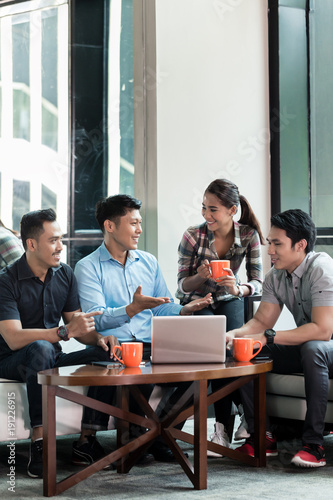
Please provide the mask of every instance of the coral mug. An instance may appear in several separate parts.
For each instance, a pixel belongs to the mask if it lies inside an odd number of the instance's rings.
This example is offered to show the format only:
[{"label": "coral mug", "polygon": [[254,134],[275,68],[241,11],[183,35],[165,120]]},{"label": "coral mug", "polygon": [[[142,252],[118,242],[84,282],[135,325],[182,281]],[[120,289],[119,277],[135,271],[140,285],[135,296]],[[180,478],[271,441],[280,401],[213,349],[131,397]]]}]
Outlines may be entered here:
[{"label": "coral mug", "polygon": [[[143,350],[143,344],[140,342],[124,342],[119,346],[114,346],[112,351],[115,358],[123,364],[128,367],[135,367],[139,366],[142,360]],[[114,353],[118,348],[121,352],[122,360]]]},{"label": "coral mug", "polygon": [[[262,348],[262,344],[260,341],[256,341],[251,338],[233,338],[233,356],[237,361],[246,362],[250,361],[253,358],[260,352]],[[260,347],[257,352],[253,354],[253,349],[255,344],[259,344]]]},{"label": "coral mug", "polygon": [[220,278],[229,274],[225,269],[226,268],[230,268],[230,261],[228,260],[212,260],[210,263],[211,272],[212,276],[216,281]]}]

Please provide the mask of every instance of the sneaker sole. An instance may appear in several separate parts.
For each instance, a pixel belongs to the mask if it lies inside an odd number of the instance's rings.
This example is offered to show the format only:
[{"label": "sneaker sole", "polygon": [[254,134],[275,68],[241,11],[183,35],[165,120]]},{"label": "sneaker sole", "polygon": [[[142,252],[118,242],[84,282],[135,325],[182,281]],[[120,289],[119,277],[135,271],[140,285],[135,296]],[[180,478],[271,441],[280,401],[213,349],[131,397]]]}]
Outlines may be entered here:
[{"label": "sneaker sole", "polygon": [[29,477],[34,478],[43,478],[43,475],[34,474],[27,469],[27,473]]},{"label": "sneaker sole", "polygon": [[222,455],[209,450],[207,450],[207,457],[216,458],[221,458],[224,456]]},{"label": "sneaker sole", "polygon": [[[272,457],[277,457],[278,455],[278,451],[270,452],[272,451],[266,451],[266,456],[267,458]],[[254,453],[245,453],[246,454],[249,456],[253,457],[255,456]],[[236,448],[237,451],[242,451],[240,452],[244,453],[242,450],[240,450]]]},{"label": "sneaker sole", "polygon": [[310,462],[302,460],[300,457],[294,457],[291,461],[291,463],[295,465],[295,466],[307,468],[314,468],[321,467],[326,465],[326,461],[314,462]]},{"label": "sneaker sole", "polygon": [[266,451],[266,457],[274,457],[278,456],[278,451]]},{"label": "sneaker sole", "polygon": [[234,441],[240,441],[245,440],[249,438],[250,438],[250,434],[244,435],[238,435],[238,437],[235,433],[234,437]]},{"label": "sneaker sole", "polygon": [[87,466],[92,464],[94,462],[82,461],[76,460],[72,460],[73,465],[82,466]]}]

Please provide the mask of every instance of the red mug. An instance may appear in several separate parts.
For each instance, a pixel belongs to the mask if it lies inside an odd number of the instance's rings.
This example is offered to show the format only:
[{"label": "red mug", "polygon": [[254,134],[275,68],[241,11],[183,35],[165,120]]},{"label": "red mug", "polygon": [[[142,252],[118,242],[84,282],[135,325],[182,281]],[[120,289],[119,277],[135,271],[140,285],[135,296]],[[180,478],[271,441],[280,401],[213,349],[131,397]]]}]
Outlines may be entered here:
[{"label": "red mug", "polygon": [[[143,346],[142,342],[124,342],[119,346],[117,345],[113,347],[113,353],[114,357],[124,365],[128,367],[138,367],[142,360],[143,350]],[[121,352],[122,360],[114,353],[118,348]]]},{"label": "red mug", "polygon": [[[237,361],[246,362],[250,361],[253,358],[261,351],[262,345],[261,341],[257,341],[251,338],[242,337],[244,338],[233,338],[233,356]],[[259,344],[260,347],[257,352],[253,355],[253,349],[255,344]]]},{"label": "red mug", "polygon": [[212,276],[215,280],[219,280],[220,277],[227,276],[229,273],[224,269],[226,268],[230,268],[230,261],[228,260],[212,260],[210,263],[211,272]]}]

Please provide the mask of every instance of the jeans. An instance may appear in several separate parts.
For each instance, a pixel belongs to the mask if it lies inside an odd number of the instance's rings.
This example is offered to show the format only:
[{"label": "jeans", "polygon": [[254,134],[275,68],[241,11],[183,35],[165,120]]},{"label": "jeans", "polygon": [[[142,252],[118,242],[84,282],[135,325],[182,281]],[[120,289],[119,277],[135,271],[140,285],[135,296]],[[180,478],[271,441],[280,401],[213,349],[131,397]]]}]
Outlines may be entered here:
[{"label": "jeans", "polygon": [[[322,445],[323,441],[324,423],[327,405],[329,378],[333,378],[333,340],[329,341],[309,341],[297,346],[274,345],[266,346],[262,349],[262,354],[269,355],[273,362],[273,372],[281,374],[304,373],[307,408],[302,437],[303,444],[313,444]],[[240,389],[244,406],[245,417],[249,427],[249,433],[253,434],[254,430],[253,387],[252,382]],[[269,422],[267,418],[267,428],[269,431]]]},{"label": "jeans", "polygon": [[[57,351],[56,347],[48,341],[43,340],[39,340],[31,343],[21,349],[12,352],[10,356],[0,361],[0,377],[22,381],[26,383],[29,407],[30,422],[32,428],[42,426],[42,387],[37,380],[37,375],[39,371],[58,367],[82,364],[88,364],[92,361],[109,360],[109,353],[97,346],[91,347],[67,354]],[[87,395],[101,401],[110,402],[114,389],[113,387],[90,387]],[[94,421],[95,416],[93,410],[86,408],[85,416],[88,427],[100,430],[99,423]]]},{"label": "jeans", "polygon": [[[195,313],[197,315],[225,315],[227,323],[227,331],[239,328],[244,325],[244,303],[243,299],[234,299],[229,301],[221,301],[218,307],[214,309],[210,306],[202,310]],[[222,399],[215,402],[214,406],[216,421],[223,424],[226,427],[229,421],[233,401],[237,405],[241,403],[240,393],[236,391]],[[216,379],[211,381],[211,387],[214,392],[232,381],[232,379]],[[231,356],[230,351],[227,351],[227,356]]]}]

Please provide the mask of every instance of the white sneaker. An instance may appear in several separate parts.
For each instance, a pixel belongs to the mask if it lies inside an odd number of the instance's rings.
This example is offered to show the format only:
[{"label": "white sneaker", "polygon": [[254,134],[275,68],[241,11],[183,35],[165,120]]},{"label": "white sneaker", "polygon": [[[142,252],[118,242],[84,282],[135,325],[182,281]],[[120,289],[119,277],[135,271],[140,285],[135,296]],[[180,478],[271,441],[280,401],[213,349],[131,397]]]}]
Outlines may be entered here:
[{"label": "white sneaker", "polygon": [[250,437],[250,435],[248,432],[248,425],[245,419],[245,416],[243,412],[240,416],[240,424],[234,435],[234,440],[237,441],[243,440],[246,439]]},{"label": "white sneaker", "polygon": [[[210,438],[212,442],[226,447],[230,448],[230,441],[228,436],[224,429],[224,425],[218,422],[216,422],[214,426],[215,431],[211,436]],[[212,457],[222,457],[223,455],[214,452],[209,450],[207,450],[207,456]]]}]

